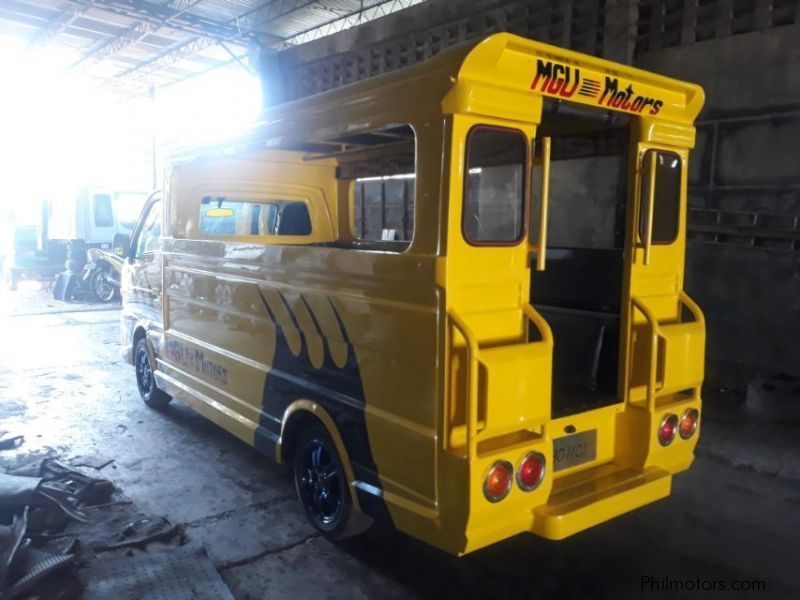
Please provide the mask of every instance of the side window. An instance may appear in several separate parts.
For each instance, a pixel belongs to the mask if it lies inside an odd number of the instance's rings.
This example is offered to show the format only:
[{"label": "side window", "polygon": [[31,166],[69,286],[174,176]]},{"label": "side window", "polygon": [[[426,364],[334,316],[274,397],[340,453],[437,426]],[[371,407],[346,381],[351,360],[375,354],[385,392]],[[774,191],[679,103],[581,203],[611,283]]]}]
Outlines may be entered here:
[{"label": "side window", "polygon": [[146,253],[156,251],[160,248],[161,225],[161,202],[155,202],[150,208],[138,237],[136,256],[141,256]]},{"label": "side window", "polygon": [[[652,244],[670,244],[677,238],[679,221],[680,207],[681,163],[680,156],[672,152],[661,151],[652,149],[645,152],[643,157],[640,195],[639,228],[639,233],[641,240],[646,240],[647,234],[649,211],[653,210],[652,223]],[[650,198],[651,169],[655,159],[655,176],[653,198]]]},{"label": "side window", "polygon": [[524,235],[526,166],[527,162],[527,139],[524,133],[518,130],[484,126],[477,126],[470,131],[467,140],[466,170],[462,229],[465,239],[472,244],[493,245],[516,244]]},{"label": "side window", "polygon": [[359,246],[391,251],[404,251],[413,239],[414,229],[416,168],[416,141],[414,131],[410,125],[395,125],[391,127],[353,135],[344,139],[345,143],[363,146],[352,157],[342,156],[337,174],[340,179],[353,181],[352,210],[353,236]]},{"label": "side window", "polygon": [[307,203],[302,201],[290,200],[249,201],[231,199],[221,196],[206,196],[201,199],[200,216],[200,232],[207,236],[233,237],[242,236],[263,236],[268,235],[307,236],[312,233],[312,225]]},{"label": "side window", "polygon": [[95,227],[110,227],[114,226],[114,217],[113,213],[112,200],[110,194],[97,194],[93,196],[94,220]]}]

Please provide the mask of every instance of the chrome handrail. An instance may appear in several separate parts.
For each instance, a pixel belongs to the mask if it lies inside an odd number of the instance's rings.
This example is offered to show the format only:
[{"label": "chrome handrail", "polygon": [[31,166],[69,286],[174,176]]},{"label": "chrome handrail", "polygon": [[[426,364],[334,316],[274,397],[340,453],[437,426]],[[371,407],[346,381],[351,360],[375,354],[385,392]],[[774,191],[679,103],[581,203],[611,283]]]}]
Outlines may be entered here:
[{"label": "chrome handrail", "polygon": [[449,317],[454,327],[459,330],[466,342],[468,350],[468,360],[469,368],[468,375],[467,429],[466,433],[467,457],[471,460],[477,456],[477,415],[478,403],[479,345],[476,337],[464,320],[453,311],[449,311]]},{"label": "chrome handrail", "polygon": [[679,294],[679,301],[682,305],[687,307],[696,322],[705,327],[705,320],[703,312],[696,303],[685,291],[681,290]]},{"label": "chrome handrail", "polygon": [[630,298],[632,305],[642,313],[650,328],[650,364],[647,382],[647,406],[650,411],[655,410],[655,398],[658,361],[658,340],[660,333],[658,322],[653,312],[640,300],[634,296]]},{"label": "chrome handrail", "polygon": [[522,305],[523,314],[537,327],[542,337],[542,342],[552,346],[553,340],[552,330],[546,320],[528,303]]}]

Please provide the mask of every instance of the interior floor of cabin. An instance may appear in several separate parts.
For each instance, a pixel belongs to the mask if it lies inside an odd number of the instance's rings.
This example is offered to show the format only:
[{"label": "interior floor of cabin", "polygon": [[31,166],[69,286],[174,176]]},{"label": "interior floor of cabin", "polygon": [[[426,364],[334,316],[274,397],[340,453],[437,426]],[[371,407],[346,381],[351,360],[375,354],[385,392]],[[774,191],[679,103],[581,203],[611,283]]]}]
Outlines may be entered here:
[{"label": "interior floor of cabin", "polygon": [[672,496],[557,543],[523,534],[458,559],[388,528],[375,528],[361,538],[334,545],[310,527],[295,497],[289,470],[275,464],[191,410],[173,402],[163,414],[148,409],[139,398],[132,367],[119,358],[119,307],[101,309],[53,303],[41,290],[22,290],[0,295],[0,428],[26,437],[19,448],[0,451],[0,473],[36,456],[56,455],[67,461],[77,456],[101,456],[114,461],[94,475],[109,479],[144,512],[164,516],[183,527],[183,540],[202,543],[235,598],[541,598],[627,598],[667,589],[684,589],[674,597],[695,597],[689,582],[762,582],[769,597],[800,597],[800,581],[788,566],[796,555],[800,518],[800,428],[755,419],[744,411],[742,396],[734,391],[706,389],[701,438],[693,468],[674,478]]}]

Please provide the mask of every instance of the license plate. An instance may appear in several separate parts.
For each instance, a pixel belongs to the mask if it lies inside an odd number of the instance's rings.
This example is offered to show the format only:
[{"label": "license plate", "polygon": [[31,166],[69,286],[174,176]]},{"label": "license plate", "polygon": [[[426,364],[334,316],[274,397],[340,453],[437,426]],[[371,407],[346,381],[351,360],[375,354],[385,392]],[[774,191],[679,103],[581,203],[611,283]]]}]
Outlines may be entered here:
[{"label": "license plate", "polygon": [[596,458],[597,440],[597,430],[593,429],[563,437],[554,440],[554,471],[558,471],[592,461]]}]

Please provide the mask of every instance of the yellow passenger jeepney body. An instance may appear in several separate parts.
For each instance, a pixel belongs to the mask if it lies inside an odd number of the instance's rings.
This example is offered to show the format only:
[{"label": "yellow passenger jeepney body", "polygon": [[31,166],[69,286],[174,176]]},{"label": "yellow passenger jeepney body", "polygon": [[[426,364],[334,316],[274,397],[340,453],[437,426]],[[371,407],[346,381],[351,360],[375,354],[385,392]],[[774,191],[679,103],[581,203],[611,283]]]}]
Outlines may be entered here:
[{"label": "yellow passenger jeepney body", "polygon": [[[267,110],[264,122],[230,144],[183,153],[170,164],[162,191],[151,198],[135,231],[123,281],[122,343],[146,400],[160,406],[173,396],[279,462],[294,463],[299,494],[308,486],[311,511],[325,504],[329,520],[342,516],[340,503],[447,551],[461,555],[524,531],[558,540],[669,495],[672,476],[690,466],[698,435],[705,338],[703,314],[684,291],[687,165],[704,92],[696,86],[506,33],[443,52],[422,64]],[[347,497],[335,501],[331,472],[315,471],[323,452],[334,455]],[[588,248],[559,244],[585,229]],[[300,443],[310,443],[307,469],[298,457]],[[372,192],[384,199],[377,212],[367,205]],[[616,223],[612,233],[598,233],[599,223]],[[314,444],[309,427],[331,444]],[[614,198],[610,211],[595,198]],[[604,183],[613,170],[622,184]]]}]

